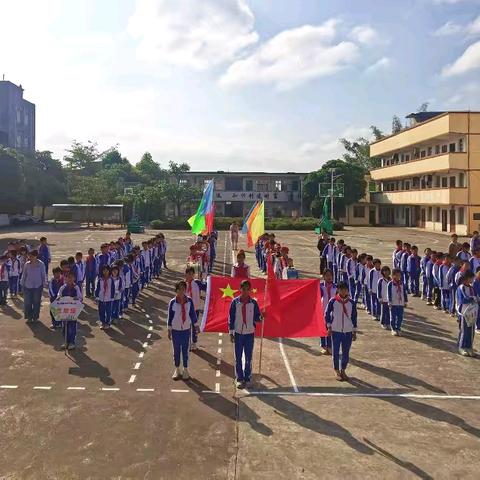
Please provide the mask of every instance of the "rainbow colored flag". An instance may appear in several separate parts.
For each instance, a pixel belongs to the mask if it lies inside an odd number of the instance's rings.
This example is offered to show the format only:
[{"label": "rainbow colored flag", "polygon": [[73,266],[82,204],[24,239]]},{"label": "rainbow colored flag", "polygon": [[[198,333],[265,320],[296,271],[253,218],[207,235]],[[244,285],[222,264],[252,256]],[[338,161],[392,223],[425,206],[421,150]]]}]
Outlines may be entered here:
[{"label": "rainbow colored flag", "polygon": [[[189,218],[188,222],[191,227],[192,234],[198,235],[203,232],[210,233],[213,229],[213,225],[214,205],[213,201],[214,185],[214,180],[212,179],[205,188],[203,195],[195,215]],[[210,231],[206,230],[210,229]]]},{"label": "rainbow colored flag", "polygon": [[258,203],[258,201],[254,203],[249,211],[246,216],[244,220],[242,228],[241,233],[245,235],[248,233],[248,227],[247,223],[253,211],[257,205]]},{"label": "rainbow colored flag", "polygon": [[265,231],[264,222],[265,224],[264,207],[264,201],[263,201],[256,204],[251,213],[247,221],[247,242],[249,247],[254,246],[258,239]]}]

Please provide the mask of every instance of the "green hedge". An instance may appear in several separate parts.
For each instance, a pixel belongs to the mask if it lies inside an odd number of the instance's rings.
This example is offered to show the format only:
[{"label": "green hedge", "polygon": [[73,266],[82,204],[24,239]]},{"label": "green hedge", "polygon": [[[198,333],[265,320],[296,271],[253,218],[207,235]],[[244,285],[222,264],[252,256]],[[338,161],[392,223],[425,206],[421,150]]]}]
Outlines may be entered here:
[{"label": "green hedge", "polygon": [[[297,219],[287,218],[267,218],[265,222],[265,231],[284,230],[301,230],[312,231],[319,225],[319,220],[312,217],[302,217]],[[150,223],[150,228],[156,230],[184,230],[188,229],[187,219],[175,218],[176,219],[160,220],[155,220]],[[243,223],[243,218],[223,217],[215,217],[215,228],[218,230],[228,230],[231,224],[235,221],[241,226]],[[343,230],[343,224],[335,221],[334,228],[336,230]]]}]

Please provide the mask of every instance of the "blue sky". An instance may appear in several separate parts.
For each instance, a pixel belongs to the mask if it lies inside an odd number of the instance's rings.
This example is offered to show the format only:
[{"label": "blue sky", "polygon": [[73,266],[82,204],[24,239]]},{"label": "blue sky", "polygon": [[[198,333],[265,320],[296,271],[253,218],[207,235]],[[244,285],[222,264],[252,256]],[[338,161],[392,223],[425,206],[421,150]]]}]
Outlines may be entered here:
[{"label": "blue sky", "polygon": [[72,140],[96,140],[102,149],[118,143],[120,151],[135,163],[147,149],[163,166],[170,160],[189,162],[193,169],[308,171],[319,168],[322,163],[341,154],[338,138],[368,135],[368,126],[374,124],[389,132],[392,115],[405,116],[427,100],[432,110],[480,109],[480,0],[465,0],[89,0],[0,0],[3,27],[0,31],[0,70],[9,80],[24,85],[26,98],[37,104],[37,148],[51,150],[61,159]]}]

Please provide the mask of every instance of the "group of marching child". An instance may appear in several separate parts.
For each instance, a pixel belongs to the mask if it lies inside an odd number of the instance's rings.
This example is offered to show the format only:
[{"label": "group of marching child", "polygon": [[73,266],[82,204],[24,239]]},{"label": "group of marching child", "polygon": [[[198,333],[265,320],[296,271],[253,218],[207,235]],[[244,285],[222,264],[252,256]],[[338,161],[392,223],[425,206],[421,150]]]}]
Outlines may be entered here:
[{"label": "group of marching child", "polygon": [[[329,335],[321,338],[321,353],[331,355],[333,347],[334,367],[338,380],[347,379],[345,373],[351,341],[355,340],[356,322],[356,306],[360,301],[368,313],[386,330],[390,330],[393,337],[401,334],[405,308],[408,302],[408,295],[421,298],[436,309],[457,318],[459,325],[458,350],[462,356],[473,356],[473,341],[475,328],[480,329],[480,313],[478,305],[480,301],[480,238],[476,231],[471,243],[459,243],[457,235],[453,235],[447,254],[427,248],[420,257],[417,246],[398,240],[392,255],[392,268],[382,264],[381,260],[365,253],[358,253],[357,249],[349,247],[342,239],[337,241],[324,235],[324,245],[321,252],[323,280],[321,282],[321,292]],[[337,325],[348,338],[336,338],[335,331],[331,331],[337,318],[341,318]],[[338,362],[339,350],[338,341],[345,343],[341,345],[343,351],[341,366]],[[344,304],[340,310],[337,303]],[[347,327],[343,326],[348,317]],[[340,311],[335,317],[335,309]]]}]

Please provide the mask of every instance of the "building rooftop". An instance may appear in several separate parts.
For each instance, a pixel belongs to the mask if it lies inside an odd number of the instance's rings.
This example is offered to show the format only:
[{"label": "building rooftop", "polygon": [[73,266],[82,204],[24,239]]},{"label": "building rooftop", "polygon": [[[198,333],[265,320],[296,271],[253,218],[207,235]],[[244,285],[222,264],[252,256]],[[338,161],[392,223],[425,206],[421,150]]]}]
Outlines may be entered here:
[{"label": "building rooftop", "polygon": [[272,172],[250,171],[226,171],[221,170],[217,171],[190,171],[186,173],[186,175],[190,174],[201,175],[306,175],[309,173],[301,172]]},{"label": "building rooftop", "polygon": [[412,113],[406,116],[405,118],[409,119],[413,119],[415,122],[419,123],[424,122],[430,119],[443,114],[447,112],[442,111],[436,112],[430,112],[426,111],[424,112],[420,112]]}]

